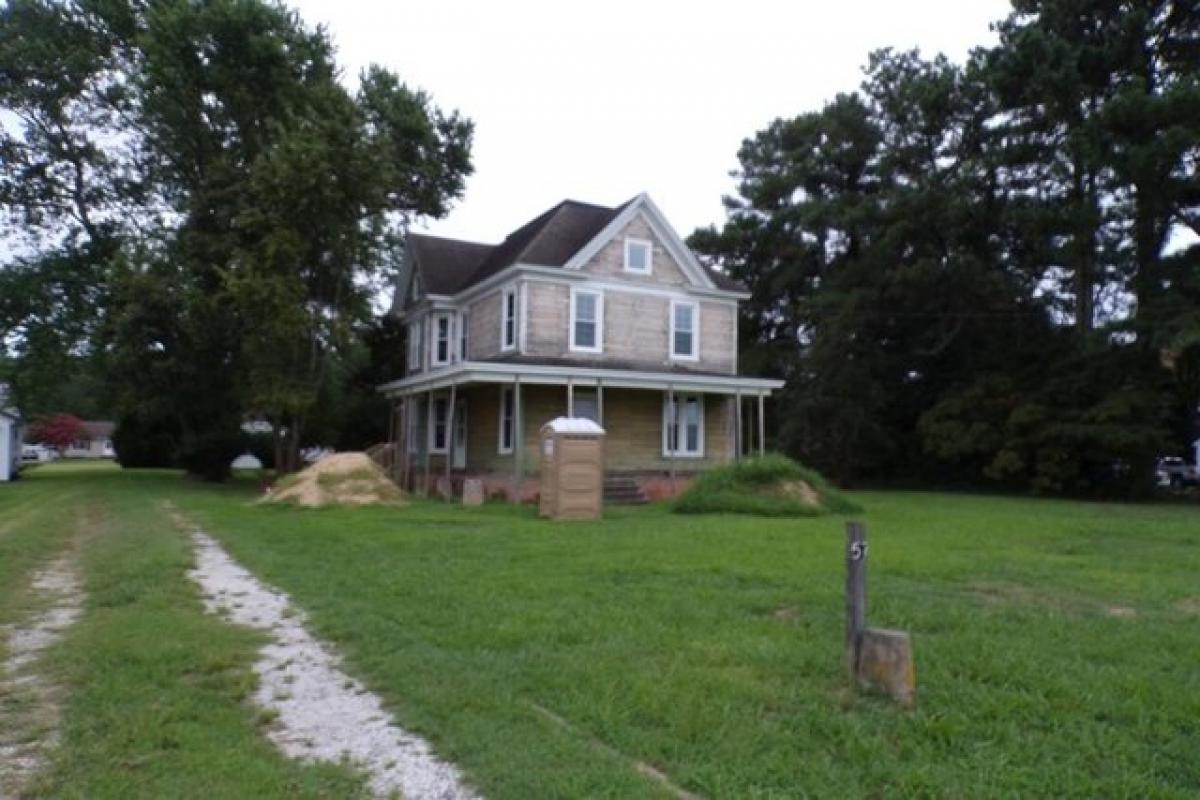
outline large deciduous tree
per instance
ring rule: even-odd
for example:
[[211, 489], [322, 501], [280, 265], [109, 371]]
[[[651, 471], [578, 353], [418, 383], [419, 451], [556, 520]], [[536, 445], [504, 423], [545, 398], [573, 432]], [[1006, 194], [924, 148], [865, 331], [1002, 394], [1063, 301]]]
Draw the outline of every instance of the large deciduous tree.
[[[270, 419], [278, 435], [277, 464], [291, 469], [319, 399], [339, 391], [351, 369], [343, 365], [370, 317], [372, 295], [396, 267], [401, 230], [415, 217], [444, 215], [469, 175], [472, 125], [457, 114], [446, 114], [383, 68], [368, 68], [353, 94], [340, 83], [332, 45], [323, 31], [310, 29], [286, 7], [256, 0], [138, 3], [116, 0], [13, 0], [0, 17], [0, 106], [15, 115], [0, 135], [0, 151], [13, 166], [0, 180], [0, 205], [29, 232], [39, 231], [38, 245], [0, 280], [27, 282], [27, 307], [0, 308], [9, 337], [26, 347], [42, 318], [69, 318], [59, 350], [91, 356], [107, 375], [123, 424], [172, 433], [179, 461], [196, 474], [221, 478], [239, 443], [239, 425], [249, 415]], [[56, 292], [54, 265], [67, 258], [82, 261], [79, 291]]]

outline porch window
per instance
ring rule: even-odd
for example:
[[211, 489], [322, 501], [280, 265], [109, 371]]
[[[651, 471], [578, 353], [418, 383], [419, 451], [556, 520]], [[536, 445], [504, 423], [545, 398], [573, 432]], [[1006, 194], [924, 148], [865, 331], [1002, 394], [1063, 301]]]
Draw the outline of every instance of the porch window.
[[512, 453], [514, 441], [514, 393], [512, 387], [502, 387], [501, 391], [499, 415], [499, 435], [498, 452], [502, 454]]
[[673, 301], [671, 305], [671, 321], [670, 325], [671, 337], [671, 357], [675, 359], [694, 360], [698, 358], [698, 339], [697, 335], [698, 309], [696, 303]]
[[513, 350], [516, 346], [517, 295], [515, 286], [504, 289], [502, 296], [501, 335], [502, 350]]
[[589, 419], [599, 424], [599, 405], [598, 394], [597, 390], [575, 389], [574, 394], [573, 407], [574, 417]]
[[702, 395], [688, 394], [675, 394], [673, 400], [669, 394], [664, 399], [663, 455], [678, 457], [702, 457], [704, 453], [704, 404]]
[[429, 448], [430, 453], [443, 454], [447, 452], [448, 431], [447, 431], [449, 403], [447, 398], [440, 397], [434, 399], [431, 409], [431, 416]]
[[602, 352], [603, 295], [599, 292], [582, 290], [573, 288], [571, 294], [571, 327], [570, 350], [575, 351], [597, 353]]
[[439, 314], [434, 317], [434, 326], [433, 349], [431, 355], [431, 363], [436, 366], [448, 364], [450, 360], [451, 336], [451, 316], [447, 314]]
[[626, 238], [624, 249], [624, 270], [638, 274], [649, 275], [652, 270], [652, 242], [640, 239]]

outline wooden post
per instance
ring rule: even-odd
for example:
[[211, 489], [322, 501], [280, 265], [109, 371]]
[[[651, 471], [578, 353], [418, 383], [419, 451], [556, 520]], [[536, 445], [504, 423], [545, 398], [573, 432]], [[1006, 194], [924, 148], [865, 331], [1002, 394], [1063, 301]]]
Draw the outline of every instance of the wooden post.
[[523, 477], [523, 428], [521, 394], [521, 387], [519, 375], [514, 375], [513, 394], [513, 446], [514, 468], [513, 502], [519, 504], [521, 500]]
[[860, 646], [866, 623], [866, 568], [867, 552], [866, 529], [863, 523], [851, 521], [846, 524], [846, 665], [852, 681], [856, 679]]
[[765, 454], [765, 404], [764, 395], [760, 393], [758, 396], [758, 426], [759, 448], [759, 455], [762, 456]]

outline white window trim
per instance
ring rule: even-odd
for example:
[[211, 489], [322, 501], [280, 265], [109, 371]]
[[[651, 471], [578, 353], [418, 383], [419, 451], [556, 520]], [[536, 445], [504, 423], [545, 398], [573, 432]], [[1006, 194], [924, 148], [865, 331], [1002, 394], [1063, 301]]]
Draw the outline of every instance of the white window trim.
[[[443, 312], [432, 315], [430, 345], [430, 366], [444, 366], [450, 364], [453, 360], [453, 355], [455, 344], [453, 316], [450, 312]], [[438, 359], [438, 349], [440, 341], [439, 327], [441, 319], [446, 321], [446, 360]]]
[[[677, 449], [673, 454], [669, 447], [669, 432], [670, 422], [669, 415], [671, 394], [664, 392], [663, 397], [662, 426], [662, 455], [666, 458], [689, 458], [700, 459], [704, 458], [705, 448], [705, 398], [703, 394], [690, 392], [686, 393], [674, 392], [674, 399], [678, 408], [683, 408], [688, 400], [693, 398], [698, 401], [699, 414], [698, 425], [698, 450], [694, 452]], [[686, 441], [686, 425], [681, 425], [679, 441]]]
[[[624, 271], [639, 275], [651, 275], [653, 271], [653, 242], [649, 240], [627, 237], [624, 241], [623, 254], [624, 252], [623, 265]], [[632, 245], [641, 245], [645, 246], [647, 256], [645, 269], [639, 269], [631, 267], [630, 256], [630, 251]]]
[[[569, 351], [576, 352], [599, 354], [603, 352], [604, 332], [604, 293], [595, 289], [572, 287], [570, 293], [569, 328]], [[581, 294], [596, 297], [595, 311], [596, 317], [595, 323], [596, 329], [595, 346], [591, 347], [576, 345], [576, 298]]]
[[[518, 335], [518, 327], [517, 322], [519, 315], [516, 286], [511, 285], [504, 288], [501, 292], [500, 329], [500, 349], [504, 352], [516, 350]], [[508, 299], [511, 295], [512, 299], [513, 315], [513, 337], [511, 342], [506, 341], [507, 325], [507, 315], [509, 304]]]
[[[687, 301], [672, 300], [670, 304], [669, 337], [668, 347], [670, 359], [680, 361], [698, 361], [700, 345], [700, 307], [698, 303]], [[676, 320], [676, 309], [681, 306], [691, 307], [692, 311], [692, 352], [688, 354], [676, 353], [675, 348]]]
[[[449, 428], [449, 399], [445, 397], [435, 397], [427, 404], [428, 410], [427, 420], [428, 424], [428, 452], [432, 455], [448, 455], [451, 436]], [[436, 410], [439, 402], [444, 403], [447, 411], [445, 422], [445, 434], [443, 447], [439, 448], [435, 446]]]
[[[516, 428], [515, 399], [515, 393], [512, 386], [501, 385], [498, 407], [498, 445], [497, 452], [502, 455], [512, 454], [517, 434]], [[513, 427], [513, 433], [509, 444], [506, 448], [504, 441], [505, 415], [505, 398], [510, 398], [509, 403]]]

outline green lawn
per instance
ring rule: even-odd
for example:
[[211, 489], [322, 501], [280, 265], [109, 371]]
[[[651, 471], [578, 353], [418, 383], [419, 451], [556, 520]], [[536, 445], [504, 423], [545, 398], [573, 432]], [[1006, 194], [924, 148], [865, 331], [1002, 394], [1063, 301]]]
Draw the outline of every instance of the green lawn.
[[[909, 629], [914, 637], [921, 702], [913, 713], [849, 692], [842, 666], [842, 521], [834, 517], [794, 520], [672, 515], [662, 508], [614, 509], [602, 523], [549, 523], [508, 505], [469, 509], [422, 502], [405, 509], [303, 510], [248, 505], [248, 489], [191, 484], [173, 474], [41, 469], [21, 484], [0, 488], [0, 519], [38, 493], [57, 508], [86, 501], [103, 506], [107, 523], [85, 548], [90, 597], [88, 614], [57, 655], [72, 687], [67, 734], [48, 795], [115, 796], [173, 794], [214, 772], [226, 781], [226, 795], [344, 794], [351, 785], [343, 771], [291, 765], [255, 736], [254, 712], [244, 702], [254, 638], [203, 615], [183, 572], [189, 559], [183, 541], [156, 509], [165, 497], [208, 528], [244, 565], [290, 594], [309, 613], [316, 631], [346, 652], [349, 669], [385, 698], [401, 723], [428, 738], [490, 798], [663, 796], [664, 790], [632, 767], [644, 761], [689, 791], [708, 797], [1193, 797], [1200, 787], [1200, 509], [1111, 505], [940, 494], [856, 493], [871, 534], [871, 624]], [[39, 537], [0, 524], [0, 569], [17, 575], [54, 547], [52, 525]], [[10, 568], [6, 543], [16, 535], [23, 562]], [[130, 705], [141, 712], [137, 723], [122, 723]], [[570, 723], [567, 730], [536, 709], [542, 708]]]

